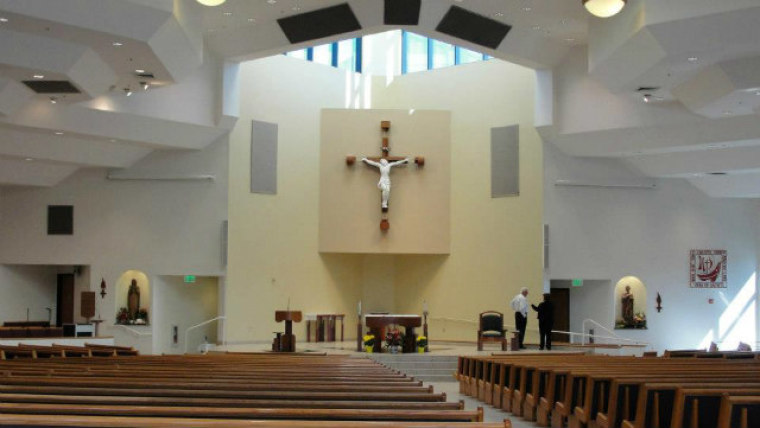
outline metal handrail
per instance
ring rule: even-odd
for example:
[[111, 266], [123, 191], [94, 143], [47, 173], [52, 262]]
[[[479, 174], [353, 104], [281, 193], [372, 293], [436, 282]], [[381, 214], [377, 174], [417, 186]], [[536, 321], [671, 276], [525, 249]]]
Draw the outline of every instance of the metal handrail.
[[152, 332], [141, 332], [122, 324], [115, 324], [111, 326], [114, 327], [120, 327], [133, 334], [139, 337], [140, 336], [152, 336]]
[[185, 336], [184, 353], [187, 354], [189, 332], [194, 329], [201, 327], [213, 322], [221, 320], [226, 320], [226, 316], [219, 316], [212, 319], [210, 319], [196, 325], [190, 327], [186, 329], [185, 334]]

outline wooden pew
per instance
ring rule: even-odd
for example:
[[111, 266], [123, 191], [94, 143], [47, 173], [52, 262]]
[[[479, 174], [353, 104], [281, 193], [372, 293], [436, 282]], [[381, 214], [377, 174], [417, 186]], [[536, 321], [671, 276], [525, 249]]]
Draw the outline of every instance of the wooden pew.
[[446, 410], [408, 409], [401, 411], [394, 409], [313, 409], [291, 408], [253, 408], [154, 406], [98, 405], [69, 404], [65, 405], [32, 403], [0, 403], [0, 413], [60, 415], [101, 416], [181, 417], [220, 419], [256, 419], [260, 420], [277, 419], [310, 420], [358, 420], [375, 421], [379, 420], [404, 421], [478, 422], [483, 422], [483, 409], [471, 410]]
[[474, 428], [511, 428], [511, 423], [507, 420], [495, 423], [423, 422], [397, 422], [319, 421], [307, 421], [303, 420], [295, 421], [229, 420], [220, 420], [189, 418], [115, 417], [75, 416], [60, 416], [52, 420], [46, 415], [0, 414], [0, 424], [16, 426], [41, 427], [109, 427], [160, 428], [180, 426], [190, 428], [291, 428], [295, 427], [310, 428], [447, 428], [463, 427]]
[[755, 396], [760, 398], [760, 383], [757, 388], [737, 388], [730, 384], [722, 387], [717, 385], [710, 388], [696, 388], [684, 387], [677, 390], [674, 400], [670, 428], [699, 427], [716, 427], [720, 418], [721, 401], [724, 395]]
[[[683, 387], [683, 382], [677, 383], [648, 383], [643, 386], [639, 394], [635, 413], [634, 420], [624, 420], [621, 425], [622, 428], [668, 427], [672, 421], [676, 393], [678, 389]], [[691, 384], [690, 387], [697, 389], [711, 389], [711, 386], [719, 390], [724, 390], [727, 388], [747, 388], [749, 389], [760, 388], [760, 383], [752, 383], [744, 384], [734, 383], [728, 384], [716, 382], [712, 384]]]
[[736, 396], [727, 394], [723, 394], [721, 401], [718, 419], [717, 428], [747, 428], [760, 426], [760, 397], [756, 396]]

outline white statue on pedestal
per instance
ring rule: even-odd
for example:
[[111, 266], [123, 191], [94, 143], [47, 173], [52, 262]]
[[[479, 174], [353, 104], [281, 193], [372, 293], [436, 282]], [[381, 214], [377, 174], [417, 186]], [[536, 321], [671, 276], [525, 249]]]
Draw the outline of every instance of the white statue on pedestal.
[[409, 163], [409, 158], [403, 159], [398, 161], [390, 162], [384, 158], [377, 162], [370, 160], [365, 157], [361, 160], [367, 164], [378, 168], [380, 173], [380, 179], [377, 186], [381, 191], [381, 207], [385, 212], [388, 208], [388, 202], [391, 188], [390, 173], [392, 167], [404, 164]]

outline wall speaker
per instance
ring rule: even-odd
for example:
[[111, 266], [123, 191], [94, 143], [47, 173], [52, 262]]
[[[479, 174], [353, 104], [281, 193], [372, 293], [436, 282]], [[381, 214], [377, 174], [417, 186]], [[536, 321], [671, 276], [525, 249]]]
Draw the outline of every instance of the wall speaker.
[[69, 205], [50, 205], [48, 208], [47, 224], [48, 228], [48, 235], [73, 235], [73, 206]]

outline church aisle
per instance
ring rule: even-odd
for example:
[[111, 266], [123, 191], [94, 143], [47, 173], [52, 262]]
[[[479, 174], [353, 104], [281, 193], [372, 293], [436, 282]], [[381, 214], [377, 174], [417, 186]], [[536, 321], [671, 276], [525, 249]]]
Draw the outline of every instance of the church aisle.
[[432, 385], [434, 389], [437, 393], [445, 393], [447, 397], [447, 402], [456, 402], [463, 400], [465, 404], [465, 409], [470, 410], [477, 409], [479, 406], [484, 408], [484, 422], [500, 422], [506, 419], [510, 419], [513, 428], [536, 428], [534, 422], [525, 421], [508, 413], [485, 404], [473, 398], [459, 393], [459, 383], [455, 382], [435, 382], [427, 383], [426, 381], [425, 385]]

